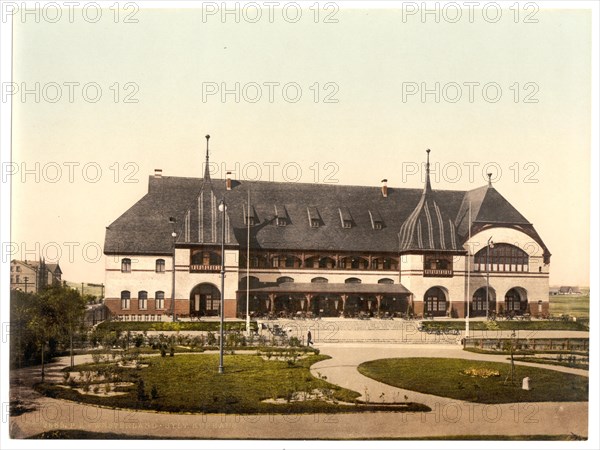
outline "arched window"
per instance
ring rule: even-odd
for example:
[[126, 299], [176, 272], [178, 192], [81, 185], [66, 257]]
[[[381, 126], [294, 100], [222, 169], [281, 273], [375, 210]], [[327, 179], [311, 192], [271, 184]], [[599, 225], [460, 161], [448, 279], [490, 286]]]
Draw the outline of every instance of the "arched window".
[[147, 300], [148, 296], [147, 295], [147, 291], [139, 291], [138, 294], [138, 308], [141, 310], [147, 309]]
[[[249, 285], [250, 289], [252, 289], [260, 287], [260, 282], [259, 278], [250, 275], [249, 280]], [[243, 276], [240, 280], [238, 289], [241, 290], [245, 290], [247, 286], [247, 277]]]
[[319, 268], [326, 268], [328, 269], [335, 268], [335, 261], [333, 258], [329, 257], [324, 257], [319, 260]]
[[124, 290], [126, 291], [121, 291], [121, 309], [129, 309], [130, 307], [130, 291]]
[[220, 309], [220, 297], [221, 299], [220, 291], [213, 285], [209, 283], [201, 283], [193, 288], [190, 299], [190, 314], [193, 316], [215, 316], [219, 315]]
[[346, 269], [357, 269], [362, 270], [367, 269], [368, 265], [368, 260], [364, 258], [357, 256], [349, 256], [341, 259], [341, 268]]
[[394, 284], [394, 280], [389, 278], [383, 278], [378, 280], [378, 284]]
[[398, 261], [393, 258], [387, 258], [381, 257], [383, 258], [377, 258], [372, 261], [372, 269], [381, 270], [398, 270]]
[[361, 282], [362, 281], [358, 278], [351, 277], [353, 278], [347, 278], [345, 281], [346, 284], [360, 284]]
[[156, 260], [155, 269], [156, 273], [164, 273], [165, 271], [165, 260], [163, 259], [158, 259]]
[[526, 311], [528, 303], [527, 292], [522, 288], [515, 287], [510, 289], [505, 295], [505, 303], [504, 308], [507, 313], [515, 313], [519, 315], [522, 314]]
[[155, 296], [155, 308], [158, 309], [164, 309], [164, 291], [156, 291]]
[[436, 316], [445, 316], [448, 304], [446, 294], [441, 288], [437, 287], [433, 287], [428, 289], [424, 296], [424, 312], [429, 315]]
[[292, 283], [294, 282], [294, 278], [285, 276], [284, 277], [280, 277], [277, 279], [277, 283], [279, 284], [284, 283]]
[[221, 263], [220, 253], [209, 251], [197, 251], [192, 254], [191, 260], [191, 264], [195, 265], [206, 266], [213, 266], [220, 265]]
[[123, 258], [121, 261], [121, 272], [126, 273], [130, 273], [131, 271], [131, 259], [127, 258]]
[[301, 259], [293, 255], [274, 255], [271, 260], [273, 268], [299, 268], [301, 265]]
[[323, 277], [316, 277], [312, 279], [311, 278], [311, 283], [328, 283], [328, 279]]
[[488, 259], [488, 248], [487, 246], [477, 252], [474, 258], [474, 271], [486, 272], [488, 270], [492, 272], [529, 272], [529, 267], [528, 254], [518, 247], [510, 244], [502, 243], [489, 245], [489, 262]]

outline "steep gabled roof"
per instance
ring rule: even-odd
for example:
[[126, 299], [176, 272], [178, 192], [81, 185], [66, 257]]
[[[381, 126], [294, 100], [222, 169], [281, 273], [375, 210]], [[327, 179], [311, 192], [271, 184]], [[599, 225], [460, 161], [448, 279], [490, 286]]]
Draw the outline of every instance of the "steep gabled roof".
[[551, 254], [547, 247], [531, 223], [493, 187], [490, 181], [487, 185], [466, 192], [463, 199], [455, 221], [459, 239], [461, 243], [467, 242], [469, 233], [469, 206], [471, 206], [471, 232], [474, 234], [484, 228], [491, 226], [505, 226], [510, 228], [514, 228], [528, 235], [542, 247], [544, 258], [548, 261]]
[[[187, 211], [194, 208], [189, 217], [190, 231], [189, 242], [197, 241], [193, 230], [199, 222], [194, 223], [199, 195], [203, 191], [202, 203], [213, 202], [211, 194], [217, 201], [224, 197], [228, 207], [227, 212], [232, 232], [231, 243], [246, 247], [247, 233], [244, 212], [249, 190], [257, 220], [251, 228], [250, 239], [252, 248], [354, 251], [398, 253], [398, 231], [421, 197], [421, 189], [388, 188], [388, 197], [382, 197], [380, 187], [252, 181], [234, 183], [230, 192], [225, 187], [225, 180], [212, 180], [210, 189], [204, 185], [204, 179], [156, 176], [149, 177], [149, 192], [107, 228], [104, 251], [108, 254], [120, 253], [137, 254], [170, 254], [172, 250], [172, 227], [168, 217], [175, 217], [179, 228], [185, 223]], [[447, 217], [454, 217], [464, 195], [464, 191], [435, 191], [441, 213]], [[322, 223], [318, 228], [311, 228], [309, 221], [308, 206], [316, 207]], [[345, 206], [353, 220], [352, 228], [342, 228], [339, 210]], [[278, 209], [286, 209], [287, 226], [276, 226], [275, 204]], [[375, 215], [385, 223], [382, 229], [374, 229], [371, 216]], [[220, 218], [215, 215], [217, 238], [216, 242], [220, 243]], [[186, 242], [185, 229], [178, 229], [178, 233]], [[212, 229], [212, 221], [209, 226], [205, 222], [203, 230]], [[205, 235], [205, 242], [213, 240]]]
[[443, 212], [436, 200], [436, 193], [431, 189], [430, 176], [429, 150], [427, 150], [426, 177], [425, 185], [420, 199], [415, 208], [401, 226], [399, 234], [399, 246], [400, 252], [406, 252], [426, 250], [439, 251], [458, 251], [463, 249], [458, 247], [454, 219], [454, 215], [448, 215]]
[[[542, 245], [545, 256], [550, 254], [532, 225], [502, 196], [491, 186], [466, 191], [432, 190], [428, 170], [424, 189], [388, 188], [384, 197], [379, 187], [254, 181], [233, 182], [229, 191], [224, 180], [212, 180], [206, 170], [203, 178], [150, 176], [148, 193], [107, 228], [104, 250], [106, 254], [170, 254], [173, 248], [171, 216], [176, 219], [177, 245], [220, 244], [222, 215], [218, 210], [219, 200], [224, 199], [228, 207], [226, 214], [226, 244], [247, 247], [246, 212], [249, 194], [254, 223], [250, 230], [250, 246], [254, 249], [356, 252], [380, 252], [391, 253], [437, 251], [463, 252], [462, 245], [468, 235], [468, 210], [471, 203], [474, 230], [496, 225], [511, 226], [525, 232]], [[277, 217], [285, 217], [285, 226], [277, 226]], [[311, 227], [311, 218], [319, 219], [319, 227]], [[351, 227], [343, 227], [346, 219], [351, 220]], [[375, 227], [375, 222], [383, 225]]]

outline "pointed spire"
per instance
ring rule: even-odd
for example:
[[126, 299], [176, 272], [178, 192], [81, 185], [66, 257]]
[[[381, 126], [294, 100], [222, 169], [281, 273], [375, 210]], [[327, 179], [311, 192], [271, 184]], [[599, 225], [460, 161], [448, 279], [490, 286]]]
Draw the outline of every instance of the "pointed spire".
[[424, 193], [426, 193], [431, 192], [430, 173], [430, 168], [429, 155], [431, 150], [427, 148], [426, 153], [427, 153], [426, 172], [426, 179]]
[[487, 173], [488, 179], [488, 188], [491, 188], [492, 186], [492, 173]]
[[210, 181], [209, 159], [209, 143], [210, 135], [207, 134], [205, 137], [206, 139], [206, 159], [204, 176], [204, 180], [206, 181]]

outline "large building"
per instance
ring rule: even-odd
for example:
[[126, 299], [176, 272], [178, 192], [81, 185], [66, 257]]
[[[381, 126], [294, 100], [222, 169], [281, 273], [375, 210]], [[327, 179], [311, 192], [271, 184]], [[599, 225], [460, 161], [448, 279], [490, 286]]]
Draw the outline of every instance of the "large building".
[[[550, 252], [532, 225], [490, 184], [467, 191], [433, 190], [430, 182], [428, 150], [425, 187], [418, 189], [388, 187], [386, 180], [378, 187], [250, 181], [214, 180], [210, 178], [207, 152], [204, 178], [164, 177], [159, 170], [149, 178], [148, 193], [107, 227], [104, 252], [106, 256], [106, 304], [112, 315], [121, 320], [166, 320], [174, 313], [179, 317], [218, 316], [222, 298], [226, 317], [245, 316], [248, 292], [251, 314], [295, 315], [303, 313], [322, 316], [401, 315], [465, 317], [484, 316], [489, 312], [540, 315], [548, 313]], [[221, 289], [221, 235], [224, 239], [226, 273], [223, 293]], [[224, 213], [220, 207], [222, 200], [226, 206]]]
[[11, 260], [11, 273], [10, 286], [11, 290], [18, 290], [29, 293], [35, 293], [39, 292], [46, 287], [50, 285], [60, 285], [62, 281], [62, 272], [58, 263], [46, 263], [43, 258], [38, 261], [16, 260]]

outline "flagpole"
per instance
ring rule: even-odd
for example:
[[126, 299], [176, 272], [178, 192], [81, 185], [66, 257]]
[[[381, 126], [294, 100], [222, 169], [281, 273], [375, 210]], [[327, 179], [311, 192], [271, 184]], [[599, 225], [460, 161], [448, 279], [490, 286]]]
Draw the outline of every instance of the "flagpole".
[[250, 283], [250, 223], [249, 219], [250, 211], [250, 192], [248, 189], [248, 196], [247, 223], [247, 245], [246, 284], [246, 332], [247, 336], [250, 336], [250, 326], [249, 303], [250, 295], [249, 291]]
[[469, 202], [469, 231], [468, 236], [467, 259], [467, 282], [466, 305], [467, 309], [465, 327], [465, 339], [469, 337], [470, 331], [469, 327], [470, 311], [470, 260], [471, 232], [471, 202]]

